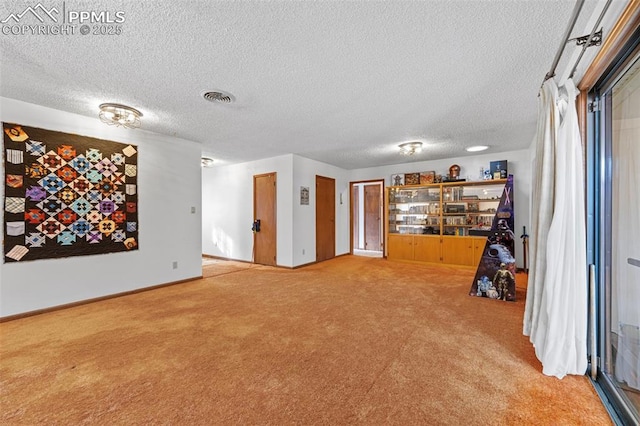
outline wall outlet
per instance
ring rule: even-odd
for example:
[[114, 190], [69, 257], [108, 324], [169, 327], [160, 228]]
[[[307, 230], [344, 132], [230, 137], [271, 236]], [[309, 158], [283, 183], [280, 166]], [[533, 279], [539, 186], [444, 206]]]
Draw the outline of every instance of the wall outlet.
[[302, 254], [305, 255], [305, 249], [302, 249]]
[[196, 208], [197, 207], [193, 206], [191, 208], [191, 213], [194, 214], [196, 213]]
[[177, 269], [178, 267], [178, 263], [177, 261], [173, 261], [172, 263], [172, 267], [173, 269]]

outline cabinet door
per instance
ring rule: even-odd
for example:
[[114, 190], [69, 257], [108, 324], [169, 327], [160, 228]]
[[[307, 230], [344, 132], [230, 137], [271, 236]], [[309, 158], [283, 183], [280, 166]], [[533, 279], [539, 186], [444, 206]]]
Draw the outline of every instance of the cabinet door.
[[419, 261], [426, 262], [441, 263], [441, 244], [439, 236], [414, 236], [414, 260]]
[[413, 260], [413, 253], [414, 249], [413, 242], [413, 235], [389, 235], [388, 240], [388, 258], [394, 260]]
[[469, 266], [473, 266], [473, 245], [471, 237], [452, 237], [442, 236], [442, 255], [443, 263], [447, 264], [451, 264]]
[[473, 266], [478, 266], [482, 257], [487, 239], [486, 237], [473, 237]]

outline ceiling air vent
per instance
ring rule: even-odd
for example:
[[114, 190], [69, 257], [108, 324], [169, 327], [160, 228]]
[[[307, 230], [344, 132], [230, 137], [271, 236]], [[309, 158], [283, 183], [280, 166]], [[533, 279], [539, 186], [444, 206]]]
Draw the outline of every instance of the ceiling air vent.
[[204, 99], [211, 102], [218, 103], [228, 104], [233, 103], [235, 99], [233, 95], [220, 91], [208, 91], [203, 94]]

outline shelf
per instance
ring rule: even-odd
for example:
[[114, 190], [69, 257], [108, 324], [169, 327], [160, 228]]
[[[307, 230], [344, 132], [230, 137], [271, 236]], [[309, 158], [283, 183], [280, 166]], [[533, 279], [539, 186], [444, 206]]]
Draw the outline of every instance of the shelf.
[[408, 232], [419, 232], [424, 229], [428, 229], [437, 233], [428, 235], [448, 235], [453, 231], [456, 236], [468, 236], [471, 229], [481, 230], [490, 228], [503, 192], [506, 179], [497, 180], [468, 182], [448, 182], [435, 184], [403, 186], [393, 186], [387, 188], [387, 202], [386, 219], [389, 233]]
[[466, 212], [466, 214], [471, 215], [490, 215], [492, 216], [496, 214], [496, 212], [482, 211], [478, 212]]
[[480, 262], [488, 239], [492, 234], [492, 225], [502, 198], [507, 179], [472, 182], [448, 182], [435, 184], [387, 187], [386, 197], [386, 254], [389, 259], [470, 266], [477, 266]]

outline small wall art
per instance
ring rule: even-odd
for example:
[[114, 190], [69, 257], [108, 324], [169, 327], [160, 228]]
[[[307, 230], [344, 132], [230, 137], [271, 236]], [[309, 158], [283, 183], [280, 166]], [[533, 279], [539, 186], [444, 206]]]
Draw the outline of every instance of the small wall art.
[[430, 184], [434, 183], [435, 179], [435, 171], [429, 171], [425, 172], [421, 172], [420, 175], [420, 184]]
[[420, 183], [420, 173], [406, 173], [404, 177], [404, 184], [407, 185], [419, 185]]
[[405, 180], [405, 175], [403, 174], [394, 174], [392, 175], [391, 176], [391, 186], [401, 186], [405, 184], [404, 178]]
[[309, 205], [309, 187], [300, 186], [300, 204], [303, 205]]

